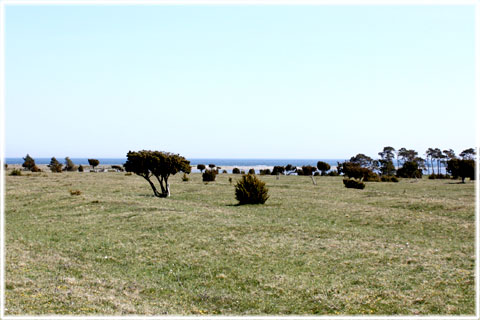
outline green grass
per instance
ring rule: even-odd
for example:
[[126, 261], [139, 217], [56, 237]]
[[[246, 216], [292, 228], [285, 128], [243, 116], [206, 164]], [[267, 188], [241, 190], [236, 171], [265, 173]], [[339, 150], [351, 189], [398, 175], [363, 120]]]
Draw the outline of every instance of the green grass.
[[365, 190], [345, 189], [341, 177], [317, 177], [318, 186], [314, 186], [309, 177], [295, 176], [261, 176], [271, 191], [266, 205], [236, 206], [233, 187], [227, 178], [239, 179], [239, 175], [220, 174], [215, 182], [203, 184], [200, 174], [192, 174], [189, 182], [181, 182], [181, 173], [171, 178], [172, 197], [165, 199], [155, 198], [144, 178], [117, 173], [40, 173], [27, 176], [7, 176], [5, 201], [6, 233], [6, 314], [106, 314], [225, 314], [245, 315], [252, 314], [474, 314], [474, 211], [475, 204], [474, 183], [456, 184], [446, 180], [402, 180], [398, 183], [367, 183]]

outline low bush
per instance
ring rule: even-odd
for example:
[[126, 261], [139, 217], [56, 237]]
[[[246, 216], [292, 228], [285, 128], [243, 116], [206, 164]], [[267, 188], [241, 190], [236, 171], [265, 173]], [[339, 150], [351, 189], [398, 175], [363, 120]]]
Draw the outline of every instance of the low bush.
[[207, 169], [202, 175], [202, 179], [204, 182], [215, 181], [217, 173], [217, 171], [215, 170], [209, 170]]
[[397, 177], [390, 175], [385, 175], [381, 177], [381, 181], [384, 182], [399, 182], [399, 179]]
[[343, 182], [346, 188], [364, 189], [365, 187], [365, 183], [361, 182], [363, 181], [359, 181], [352, 179], [343, 179]]
[[49, 165], [48, 166], [52, 172], [59, 173], [57, 172], [62, 172], [62, 167], [64, 166], [60, 163], [59, 163], [55, 157], [52, 157]]
[[271, 175], [271, 170], [269, 169], [261, 169], [260, 171], [260, 175]]
[[363, 181], [370, 182], [380, 182], [380, 178], [378, 174], [375, 173], [370, 170], [366, 169], [369, 171], [366, 171], [363, 177]]
[[79, 173], [80, 172], [84, 172], [84, 168], [81, 164], [78, 168]]
[[240, 169], [235, 167], [234, 169], [233, 167], [232, 173], [235, 174], [240, 174]]
[[38, 166], [34, 165], [31, 169], [32, 172], [41, 172], [42, 171]]
[[129, 172], [125, 173], [125, 176], [131, 176], [132, 174], [132, 172]]
[[182, 181], [187, 182], [185, 181], [189, 181], [189, 178], [185, 172], [182, 177]]
[[18, 169], [13, 169], [10, 173], [9, 175], [12, 176], [22, 176], [22, 172]]
[[337, 171], [330, 171], [325, 175], [330, 176], [339, 176], [339, 172]]
[[240, 174], [244, 175], [242, 174], [245, 174], [245, 172], [246, 171], [242, 170], [241, 169]]
[[222, 170], [223, 175], [224, 174], [227, 174], [228, 173], [227, 170], [223, 169], [225, 170]]
[[118, 171], [122, 172], [124, 171], [123, 167], [122, 167], [118, 165], [112, 165], [111, 168]]
[[264, 182], [259, 179], [254, 175], [248, 174], [250, 175], [243, 175], [241, 180], [238, 181], [235, 186], [235, 195], [240, 205], [247, 204], [264, 204], [269, 197], [268, 193], [268, 189]]
[[81, 193], [81, 191], [79, 190], [70, 190], [69, 193], [70, 191], [70, 195], [74, 196], [75, 195], [80, 195]]
[[252, 167], [250, 170], [249, 168], [248, 174], [250, 174], [254, 175], [255, 173], [255, 171]]
[[285, 167], [281, 166], [274, 166], [273, 171], [272, 169], [271, 175], [284, 174], [285, 170]]

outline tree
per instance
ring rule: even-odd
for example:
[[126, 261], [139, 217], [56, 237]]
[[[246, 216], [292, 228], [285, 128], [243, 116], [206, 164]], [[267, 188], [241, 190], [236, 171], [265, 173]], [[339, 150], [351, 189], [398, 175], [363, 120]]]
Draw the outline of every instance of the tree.
[[[432, 174], [435, 174], [434, 170], [433, 161], [435, 158], [436, 153], [435, 149], [431, 148], [428, 148], [426, 152], [427, 164], [429, 159], [430, 159], [430, 162], [432, 170]], [[428, 169], [428, 164], [427, 167]], [[429, 174], [429, 171], [428, 172]]]
[[404, 162], [402, 167], [397, 170], [397, 175], [398, 177], [407, 178], [422, 178], [422, 171], [419, 167], [417, 162], [413, 161], [408, 161]]
[[465, 150], [464, 150], [459, 154], [462, 159], [467, 160], [474, 160], [475, 158], [476, 153], [474, 148], [470, 148]]
[[327, 171], [330, 170], [330, 165], [327, 163], [322, 161], [318, 161], [317, 163], [317, 167], [320, 172], [321, 170], [321, 175], [324, 176], [325, 176]]
[[[380, 173], [383, 175], [394, 175], [396, 170], [395, 171], [395, 167], [393, 163], [393, 159], [395, 158], [395, 153], [394, 155], [395, 150], [393, 147], [387, 146], [388, 147], [384, 147], [383, 151], [378, 153], [378, 156], [379, 154], [381, 158], [382, 159], [378, 160]], [[398, 160], [397, 163], [398, 165]]]
[[368, 168], [372, 166], [373, 159], [371, 157], [367, 156], [364, 154], [358, 154], [355, 156], [350, 158], [350, 162], [353, 163], [357, 164], [361, 167]]
[[274, 167], [271, 173], [272, 175], [276, 175], [283, 174], [285, 171], [285, 167], [281, 166], [274, 166]]
[[54, 157], [52, 157], [49, 165], [48, 166], [52, 172], [62, 172], [62, 169], [63, 165], [57, 161], [58, 160]]
[[313, 175], [313, 174], [316, 170], [317, 168], [310, 165], [305, 165], [307, 166], [302, 166], [302, 175], [309, 176]]
[[28, 170], [32, 170], [32, 168], [36, 166], [35, 161], [28, 153], [24, 159], [23, 157], [24, 163], [23, 162], [22, 167], [26, 168]]
[[339, 163], [338, 164], [337, 170], [342, 173], [346, 176], [350, 178], [358, 179], [362, 180], [366, 180], [370, 177], [374, 175], [374, 174], [370, 169], [362, 167], [358, 163], [352, 162], [347, 162]]
[[88, 159], [89, 165], [91, 165], [94, 171], [95, 169], [95, 167], [99, 165], [100, 161], [99, 163], [99, 160], [95, 159]]
[[472, 180], [475, 178], [475, 161], [472, 159], [452, 159], [447, 162], [447, 166], [446, 171], [450, 173], [455, 178], [461, 177], [462, 181], [462, 183], [465, 183], [465, 178], [468, 177]]
[[75, 171], [77, 170], [77, 166], [75, 166], [72, 160], [68, 157], [66, 157], [65, 160], [65, 168], [62, 170], [67, 171]]
[[197, 167], [197, 169], [201, 171], [202, 174], [204, 172], [202, 171], [206, 169], [206, 166], [203, 164], [198, 164]]
[[297, 171], [297, 170], [296, 166], [294, 166], [291, 164], [287, 164], [286, 168], [285, 166], [285, 170], [287, 174], [288, 175], [289, 175]]
[[[168, 181], [169, 177], [181, 171], [187, 174], [191, 172], [190, 162], [180, 155], [166, 152], [145, 150], [139, 151], [129, 151], [127, 154], [127, 161], [124, 165], [126, 172], [132, 172], [143, 177], [150, 185], [156, 197], [170, 197], [170, 187]], [[160, 184], [161, 192], [158, 192], [154, 184], [150, 179], [154, 176]]]
[[211, 169], [215, 168], [217, 166], [214, 164], [210, 164], [207, 166]]
[[393, 147], [389, 146], [383, 148], [383, 151], [378, 153], [382, 159], [386, 160], [391, 161], [395, 158], [395, 150]]

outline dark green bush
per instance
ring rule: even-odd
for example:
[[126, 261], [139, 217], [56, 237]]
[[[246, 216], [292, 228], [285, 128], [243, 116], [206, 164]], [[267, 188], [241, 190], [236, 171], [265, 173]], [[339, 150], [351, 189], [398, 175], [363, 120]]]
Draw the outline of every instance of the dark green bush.
[[[305, 166], [302, 166], [302, 171], [301, 169], [302, 175], [309, 176], [313, 175], [317, 168], [309, 165]], [[298, 171], [297, 172], [298, 174]]]
[[78, 168], [79, 173], [80, 172], [84, 172], [84, 168], [81, 164]]
[[243, 175], [241, 180], [236, 183], [235, 188], [235, 195], [240, 205], [247, 204], [264, 204], [269, 197], [268, 192], [268, 188], [266, 187], [264, 182], [259, 179], [254, 175], [248, 174], [250, 175]]
[[328, 176], [339, 176], [339, 172], [337, 171], [331, 171], [326, 174]]
[[89, 164], [89, 166], [90, 164], [95, 171], [95, 167], [99, 165], [100, 163], [100, 161], [96, 159], [88, 159]]
[[[402, 167], [397, 170], [397, 176], [403, 178], [422, 178], [423, 173], [421, 169], [419, 169], [418, 164], [416, 161], [408, 161], [404, 163]], [[433, 179], [435, 178], [434, 176]]]
[[41, 172], [42, 171], [38, 166], [34, 165], [31, 169], [32, 172]]
[[22, 172], [18, 169], [13, 169], [9, 175], [12, 176], [21, 176], [22, 174]]
[[66, 157], [65, 160], [65, 168], [64, 166], [63, 171], [76, 171], [77, 169], [77, 167], [69, 157]]
[[123, 167], [118, 165], [112, 165], [112, 167], [111, 165], [112, 169], [122, 172], [124, 171]]
[[185, 172], [182, 177], [182, 181], [187, 182], [185, 181], [189, 181], [189, 178]]
[[343, 179], [343, 182], [346, 188], [364, 189], [365, 187], [365, 183], [361, 182], [363, 181], [359, 181], [352, 179]]
[[370, 170], [366, 169], [369, 171], [366, 171], [363, 177], [363, 181], [370, 182], [379, 182], [380, 180], [380, 179], [379, 175], [375, 173]]
[[58, 160], [54, 157], [52, 157], [49, 165], [48, 166], [52, 172], [54, 172], [59, 173], [57, 172], [62, 172], [62, 169], [63, 165], [57, 161]]
[[223, 169], [225, 170], [222, 170], [223, 175], [224, 174], [227, 174], [228, 173], [227, 170]]
[[274, 167], [271, 173], [272, 175], [283, 174], [284, 174], [285, 170], [285, 167], [281, 166], [274, 166]]
[[197, 167], [197, 169], [201, 171], [202, 173], [206, 168], [207, 167], [203, 164], [198, 164]]
[[30, 170], [35, 166], [36, 166], [35, 162], [33, 158], [27, 154], [25, 158], [22, 159], [24, 159], [24, 163], [22, 165], [26, 170]]
[[327, 163], [322, 161], [318, 161], [317, 164], [317, 169], [321, 171], [321, 175], [324, 176], [329, 169], [330, 171], [330, 165]]
[[399, 179], [397, 177], [389, 175], [383, 175], [385, 176], [381, 176], [381, 181], [384, 182], [399, 182]]
[[240, 169], [235, 167], [234, 169], [233, 167], [232, 173], [235, 174], [240, 174]]
[[250, 174], [254, 175], [255, 173], [255, 171], [252, 167], [250, 170], [249, 168], [248, 174]]
[[215, 181], [217, 173], [217, 171], [215, 170], [205, 170], [205, 171], [202, 175], [202, 179], [204, 182]]
[[243, 170], [240, 171], [241, 174], [245, 174], [245, 171]]
[[269, 175], [271, 174], [271, 170], [269, 169], [260, 169], [260, 175]]

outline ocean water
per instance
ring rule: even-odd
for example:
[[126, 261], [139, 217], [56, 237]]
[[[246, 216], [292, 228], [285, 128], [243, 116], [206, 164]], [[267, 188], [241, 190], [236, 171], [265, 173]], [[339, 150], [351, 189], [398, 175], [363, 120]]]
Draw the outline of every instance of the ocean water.
[[[338, 161], [342, 162], [347, 159], [242, 159], [208, 158], [192, 158], [188, 159], [193, 167], [199, 164], [204, 164], [208, 167], [208, 164], [214, 164], [218, 166], [275, 166], [279, 165], [284, 166], [290, 164], [297, 166], [309, 165], [316, 166], [318, 161], [323, 161], [328, 163], [332, 166], [336, 166]], [[121, 165], [126, 162], [126, 158], [96, 158], [100, 161], [100, 165]], [[77, 165], [88, 165], [88, 158], [69, 158]], [[6, 164], [21, 164], [24, 162], [23, 158], [6, 158]], [[40, 164], [44, 165], [50, 163], [51, 158], [34, 158], [36, 164]], [[65, 162], [63, 158], [56, 158], [61, 163]]]
[[[316, 166], [318, 161], [323, 161], [329, 164], [333, 167], [336, 167], [338, 162], [346, 161], [349, 159], [269, 159], [239, 159], [231, 158], [233, 159], [225, 158], [191, 158], [188, 159], [193, 167], [193, 172], [199, 172], [196, 168], [196, 164], [203, 164], [207, 166], [210, 164], [214, 164], [220, 167], [224, 166], [243, 167], [247, 167], [266, 166], [270, 167], [277, 166], [285, 166], [288, 164], [299, 167], [306, 165]], [[98, 158], [100, 165], [121, 165], [126, 162], [126, 158]], [[24, 162], [23, 158], [6, 158], [4, 163], [11, 164], [21, 164]], [[70, 158], [77, 165], [88, 165], [88, 158]], [[36, 164], [45, 165], [50, 163], [51, 158], [34, 158]], [[59, 162], [63, 163], [65, 162], [63, 158], [56, 158]], [[445, 168], [441, 166], [441, 172], [445, 174]]]

